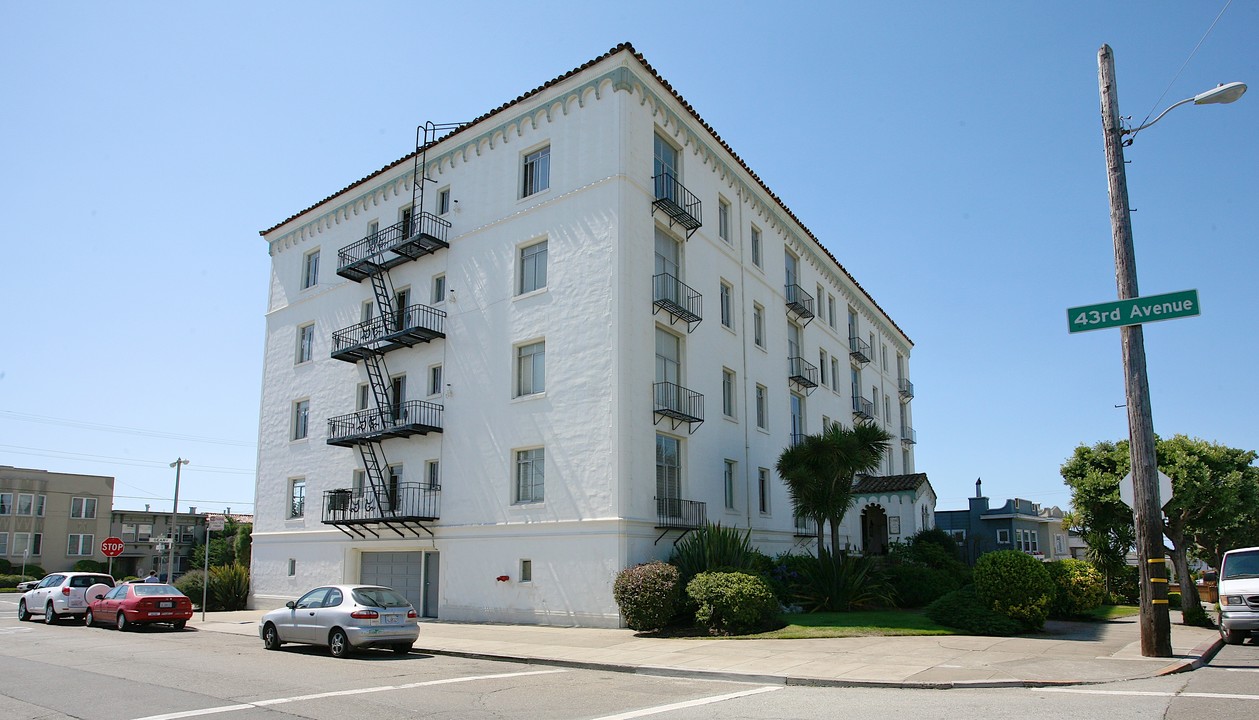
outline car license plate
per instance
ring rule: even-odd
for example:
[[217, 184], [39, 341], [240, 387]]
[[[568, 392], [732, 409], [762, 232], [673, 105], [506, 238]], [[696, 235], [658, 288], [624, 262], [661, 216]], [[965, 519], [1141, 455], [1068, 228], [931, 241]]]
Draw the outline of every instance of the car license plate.
[[387, 625], [401, 625], [403, 620], [403, 616], [399, 614], [388, 614], [383, 616], [384, 622]]
[[85, 603], [83, 599], [79, 598], [71, 597], [69, 601], [69, 607], [84, 607]]
[[174, 601], [161, 601], [157, 604], [159, 608], [174, 608]]

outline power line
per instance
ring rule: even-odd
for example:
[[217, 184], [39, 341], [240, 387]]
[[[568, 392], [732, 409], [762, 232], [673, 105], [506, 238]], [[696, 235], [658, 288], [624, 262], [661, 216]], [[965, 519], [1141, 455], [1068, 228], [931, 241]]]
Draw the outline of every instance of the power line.
[[[106, 464], [152, 468], [159, 468], [170, 465], [165, 461], [149, 460], [126, 458], [62, 451], [0, 444], [0, 449], [5, 449], [16, 454], [74, 460], [89, 460]], [[217, 474], [252, 475], [256, 472], [252, 469], [231, 468], [216, 466], [198, 465], [196, 471]]]
[[256, 447], [256, 443], [237, 440], [190, 435], [112, 425], [8, 411], [0, 410], [0, 416], [5, 416], [21, 421], [63, 426], [102, 431], [203, 443], [243, 447]]

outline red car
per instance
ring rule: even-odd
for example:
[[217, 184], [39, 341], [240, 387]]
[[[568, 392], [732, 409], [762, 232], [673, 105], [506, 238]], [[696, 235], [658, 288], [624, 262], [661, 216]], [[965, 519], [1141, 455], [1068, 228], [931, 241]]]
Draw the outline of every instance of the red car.
[[89, 601], [85, 621], [88, 626], [101, 622], [111, 623], [122, 632], [143, 624], [160, 623], [172, 624], [175, 630], [182, 630], [194, 614], [191, 600], [170, 584], [150, 583], [125, 583], [114, 588], [106, 594], [97, 596]]

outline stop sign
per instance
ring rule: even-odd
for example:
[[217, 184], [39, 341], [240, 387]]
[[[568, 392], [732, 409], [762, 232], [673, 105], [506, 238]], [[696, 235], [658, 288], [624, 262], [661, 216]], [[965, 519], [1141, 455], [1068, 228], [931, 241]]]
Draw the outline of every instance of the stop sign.
[[116, 557], [120, 555], [126, 547], [120, 538], [114, 537], [109, 537], [101, 542], [100, 550], [107, 557]]

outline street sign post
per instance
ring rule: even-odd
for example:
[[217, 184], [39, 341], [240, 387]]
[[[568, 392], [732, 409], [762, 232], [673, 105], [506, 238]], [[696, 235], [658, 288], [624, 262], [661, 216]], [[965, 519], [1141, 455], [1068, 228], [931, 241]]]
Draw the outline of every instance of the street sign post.
[[1067, 309], [1069, 332], [1074, 333], [1116, 327], [1141, 324], [1184, 317], [1200, 315], [1200, 306], [1196, 289], [1160, 295], [1134, 298]]

